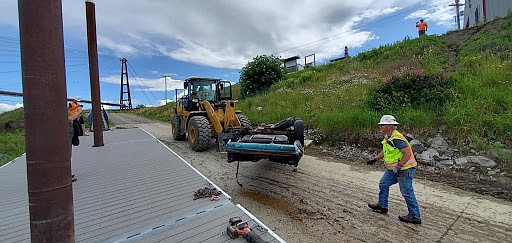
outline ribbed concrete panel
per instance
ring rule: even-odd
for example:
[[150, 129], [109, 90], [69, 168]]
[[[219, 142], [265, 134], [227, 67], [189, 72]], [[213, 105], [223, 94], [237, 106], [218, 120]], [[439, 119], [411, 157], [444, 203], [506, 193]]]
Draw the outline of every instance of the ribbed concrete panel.
[[[218, 201], [212, 201], [208, 198], [193, 200], [194, 192], [205, 187], [217, 187], [156, 139], [141, 129], [123, 129], [103, 133], [105, 146], [93, 148], [93, 137], [81, 137], [81, 145], [73, 148], [72, 169], [78, 180], [73, 183], [75, 220], [75, 238], [77, 242], [244, 242], [243, 238], [233, 241], [225, 233], [229, 218], [237, 215], [252, 224], [254, 220], [241, 209], [233, 204], [224, 193]], [[0, 209], [0, 242], [30, 242], [28, 203], [25, 157], [23, 156], [1, 168], [0, 175], [2, 202]], [[272, 232], [267, 231], [265, 226], [259, 227], [255, 223], [252, 228], [264, 239], [269, 242], [277, 241]]]

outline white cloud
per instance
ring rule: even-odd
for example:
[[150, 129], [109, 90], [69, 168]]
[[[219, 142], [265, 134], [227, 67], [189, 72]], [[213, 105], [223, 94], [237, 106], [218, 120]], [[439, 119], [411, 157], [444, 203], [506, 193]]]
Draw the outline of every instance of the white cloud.
[[427, 23], [434, 22], [438, 25], [449, 27], [454, 26], [455, 7], [448, 7], [454, 0], [438, 0], [425, 5], [425, 7], [413, 12], [409, 14], [404, 18], [407, 20], [413, 19], [418, 20], [423, 18]]
[[[266, 54], [276, 54], [284, 57], [316, 53], [317, 57], [326, 59], [341, 55], [343, 46], [360, 47], [369, 41], [380, 38], [374, 33], [360, 29], [361, 25], [372, 26], [372, 21], [399, 13], [408, 14], [405, 20], [423, 18], [430, 23], [448, 26], [453, 24], [453, 8], [448, 6], [453, 0], [369, 0], [347, 1], [325, 0], [279, 0], [242, 1], [234, 0], [199, 1], [163, 0], [142, 1], [130, 0], [110, 0], [108, 1], [96, 1], [96, 18], [99, 49], [101, 53], [108, 51], [117, 56], [130, 57], [142, 55], [164, 55], [177, 60], [213, 67], [228, 68], [240, 68], [257, 55]], [[65, 36], [73, 35], [80, 38], [85, 38], [85, 5], [84, 1], [63, 0], [63, 15]], [[0, 15], [0, 23], [17, 24], [17, 9], [16, 2], [11, 0], [0, 0], [0, 6], [5, 14]], [[155, 84], [147, 86], [157, 89], [161, 89], [154, 79]]]
[[[183, 81], [181, 80], [173, 79], [172, 77], [168, 77], [166, 83], [163, 77], [159, 78], [142, 78], [136, 77], [138, 78], [130, 77], [129, 82], [131, 91], [137, 90], [150, 91], [165, 91], [166, 84], [167, 82], [167, 91], [169, 94], [176, 89], [183, 89]], [[116, 84], [121, 84], [120, 76], [116, 75], [112, 75], [108, 76], [102, 77], [100, 79], [101, 82]]]
[[0, 114], [8, 111], [14, 110], [18, 108], [23, 107], [23, 104], [18, 103], [18, 104], [13, 105], [2, 103], [0, 103]]
[[[145, 2], [126, 0], [96, 1], [96, 10], [99, 47], [109, 49], [118, 56], [143, 55], [160, 54], [182, 61], [220, 68], [240, 68], [257, 55], [266, 54], [275, 54], [283, 57], [316, 53], [317, 58], [328, 58], [341, 55], [343, 46], [359, 47], [371, 40], [377, 38], [372, 32], [356, 29], [356, 25], [365, 21], [370, 21], [380, 16], [391, 14], [401, 7], [409, 6], [420, 1], [397, 1], [363, 0], [346, 2], [323, 0], [241, 1], [227, 0], [207, 1], [154, 0]], [[75, 7], [68, 3], [63, 5], [71, 12], [64, 11], [66, 15], [80, 16], [83, 6]], [[68, 25], [83, 26], [83, 18], [66, 17]]]

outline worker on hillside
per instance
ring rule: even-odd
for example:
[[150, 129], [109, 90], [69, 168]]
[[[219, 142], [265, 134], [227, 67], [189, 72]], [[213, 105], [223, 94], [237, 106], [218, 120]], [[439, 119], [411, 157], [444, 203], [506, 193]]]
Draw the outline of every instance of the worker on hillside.
[[424, 23], [424, 19], [420, 19], [420, 22], [416, 22], [416, 27], [418, 28], [418, 32], [419, 36], [420, 36], [424, 35], [428, 28], [428, 25], [425, 21]]
[[367, 164], [372, 165], [378, 160], [383, 159], [386, 170], [379, 183], [379, 190], [380, 188], [378, 203], [367, 205], [376, 212], [384, 214], [388, 213], [388, 199], [390, 186], [399, 182], [400, 191], [406, 202], [408, 210], [408, 215], [404, 216], [398, 216], [399, 220], [408, 223], [417, 224], [421, 224], [420, 211], [419, 206], [414, 193], [413, 186], [413, 179], [415, 175], [417, 163], [410, 144], [402, 134], [396, 130], [396, 126], [399, 124], [393, 116], [389, 115], [384, 115], [379, 122], [380, 129], [384, 134], [384, 138], [382, 142], [383, 150], [373, 158], [368, 160]]

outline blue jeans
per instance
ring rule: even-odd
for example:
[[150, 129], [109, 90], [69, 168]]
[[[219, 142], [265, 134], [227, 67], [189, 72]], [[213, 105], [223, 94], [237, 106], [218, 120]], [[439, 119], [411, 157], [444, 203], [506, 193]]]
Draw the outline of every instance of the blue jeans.
[[406, 170], [401, 170], [398, 177], [393, 176], [392, 170], [387, 169], [381, 179], [379, 185], [380, 192], [379, 193], [379, 205], [384, 208], [388, 208], [389, 187], [394, 184], [399, 183], [400, 191], [406, 202], [408, 210], [409, 215], [413, 217], [420, 218], [420, 213], [419, 206], [416, 199], [414, 192], [412, 183], [416, 170], [415, 168], [411, 168]]

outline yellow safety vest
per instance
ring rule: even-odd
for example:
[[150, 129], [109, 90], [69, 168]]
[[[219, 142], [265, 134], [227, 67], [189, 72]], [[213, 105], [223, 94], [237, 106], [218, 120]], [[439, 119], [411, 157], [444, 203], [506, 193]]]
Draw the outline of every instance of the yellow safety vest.
[[383, 146], [384, 160], [386, 164], [387, 169], [393, 170], [398, 162], [403, 158], [403, 154], [399, 149], [395, 147], [392, 141], [395, 139], [398, 139], [406, 142], [411, 155], [405, 165], [401, 167], [401, 170], [405, 170], [416, 166], [417, 163], [412, 150], [412, 147], [404, 136], [396, 130], [394, 130], [390, 137], [385, 139], [381, 142]]

